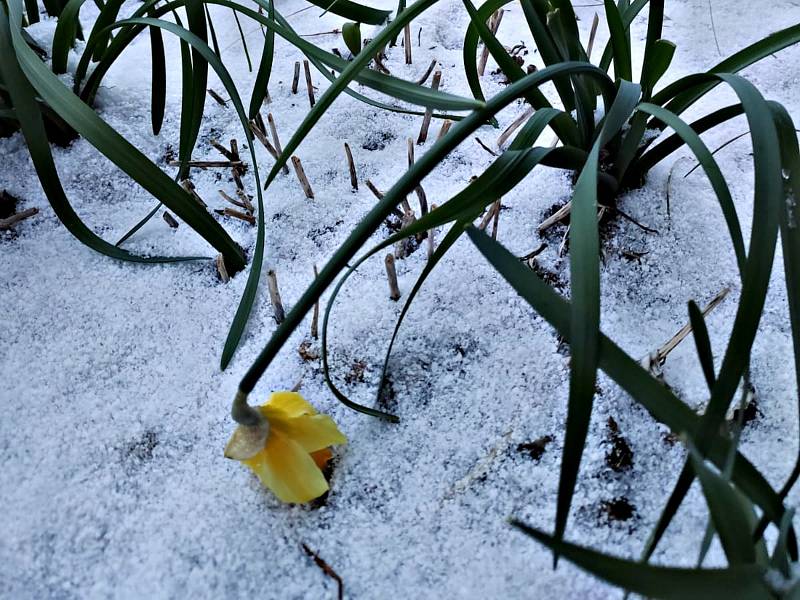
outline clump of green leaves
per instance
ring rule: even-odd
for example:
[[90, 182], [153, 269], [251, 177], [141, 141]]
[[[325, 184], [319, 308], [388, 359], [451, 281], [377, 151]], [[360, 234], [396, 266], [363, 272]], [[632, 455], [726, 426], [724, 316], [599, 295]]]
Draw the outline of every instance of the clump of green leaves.
[[[233, 104], [250, 150], [257, 196], [257, 234], [247, 284], [222, 353], [222, 368], [228, 365], [238, 345], [255, 299], [262, 265], [265, 240], [263, 194], [248, 120], [256, 117], [265, 98], [273, 63], [276, 34], [299, 48], [320, 73], [332, 82], [332, 89], [320, 99], [315, 117], [310, 115], [299, 134], [288, 143], [286, 157], [292, 152], [337, 95], [343, 92], [375, 107], [422, 116], [423, 112], [395, 106], [372, 99], [347, 87], [352, 80], [419, 107], [450, 111], [469, 110], [482, 103], [433, 90], [367, 69], [372, 54], [357, 57], [351, 63], [311, 44], [297, 34], [269, 0], [256, 0], [258, 11], [229, 0], [145, 0], [129, 17], [119, 18], [122, 0], [103, 2], [97, 18], [86, 39], [75, 71], [72, 91], [56, 75], [66, 72], [68, 55], [76, 40], [84, 37], [78, 17], [85, 0], [69, 0], [66, 4], [46, 3], [47, 12], [58, 18], [52, 49], [52, 70], [45, 65], [42, 55], [25, 31], [25, 25], [39, 20], [36, 1], [0, 0], [0, 46], [3, 58], [0, 65], [0, 134], [21, 130], [45, 193], [59, 218], [82, 243], [113, 258], [139, 262], [195, 261], [204, 257], [144, 257], [125, 250], [121, 245], [154, 215], [163, 204], [221, 253], [229, 273], [236, 273], [246, 267], [245, 253], [216, 220], [177, 183], [186, 177], [204, 116], [208, 68], [215, 70]], [[182, 97], [178, 154], [180, 165], [173, 180], [98, 115], [91, 107], [104, 78], [126, 48], [140, 35], [149, 35], [152, 67], [151, 119], [153, 134], [158, 134], [164, 121], [166, 100], [166, 62], [163, 33], [177, 37], [181, 51]], [[104, 240], [86, 226], [73, 209], [61, 185], [49, 146], [50, 141], [68, 142], [78, 133], [157, 199], [156, 206], [115, 244]], [[238, 22], [240, 16], [260, 24], [265, 29], [263, 48], [247, 110], [221, 56], [208, 6], [227, 7]], [[343, 0], [331, 5], [323, 0], [311, 0], [311, 3], [358, 23], [377, 25], [386, 21], [390, 12]], [[421, 11], [411, 11], [392, 25], [398, 29]], [[348, 36], [355, 45], [358, 31], [357, 24], [348, 28]], [[275, 167], [266, 179], [268, 186], [280, 169]], [[186, 24], [180, 18], [185, 12]]]
[[[720, 428], [747, 368], [765, 299], [779, 233], [781, 239], [795, 353], [795, 368], [800, 378], [800, 250], [796, 203], [786, 201], [800, 193], [800, 162], [794, 125], [782, 105], [766, 100], [738, 71], [800, 40], [800, 25], [784, 29], [734, 54], [705, 72], [685, 77], [656, 90], [673, 57], [675, 46], [662, 38], [664, 0], [603, 2], [610, 40], [597, 66], [591, 62], [581, 41], [571, 3], [567, 0], [521, 0], [525, 18], [546, 68], [527, 75], [486, 26], [487, 18], [510, 0], [489, 0], [477, 10], [470, 0], [462, 0], [471, 20], [464, 42], [464, 66], [474, 97], [482, 102], [427, 151], [360, 222], [278, 328], [239, 385], [241, 393], [249, 393], [287, 339], [328, 286], [342, 273], [327, 307], [323, 326], [322, 353], [325, 378], [336, 397], [355, 410], [393, 421], [395, 416], [351, 402], [336, 386], [328, 369], [327, 320], [338, 291], [357, 267], [374, 254], [411, 235], [449, 224], [450, 228], [409, 293], [387, 351], [383, 374], [401, 322], [424, 281], [455, 242], [465, 233], [494, 268], [571, 345], [570, 388], [554, 536], [516, 524], [558, 554], [613, 583], [652, 597], [705, 597], [723, 592], [738, 597], [770, 597], [787, 593], [765, 574], [789, 575], [788, 562], [798, 560], [796, 536], [783, 500], [800, 473], [800, 463], [779, 493], [736, 448], [736, 441]], [[624, 190], [641, 184], [651, 168], [685, 145], [692, 151], [711, 182], [727, 225], [742, 280], [741, 297], [720, 370], [716, 372], [702, 314], [690, 305], [698, 352], [709, 387], [709, 402], [703, 416], [695, 413], [601, 332], [598, 209]], [[643, 555], [646, 563], [697, 477], [708, 500], [713, 529], [719, 536], [731, 567], [727, 569], [664, 569], [608, 557], [563, 541], [590, 420], [598, 368], [604, 372], [661, 423], [683, 437], [691, 453]], [[566, 300], [501, 245], [479, 231], [472, 223], [491, 203], [508, 192], [536, 167], [568, 168], [576, 173], [569, 237], [572, 301]], [[524, 98], [536, 111], [511, 143], [484, 172], [457, 195], [353, 261], [387, 216], [449, 153], [508, 105]], [[750, 128], [755, 174], [752, 226], [747, 249], [727, 182], [699, 134], [744, 113]], [[482, 39], [511, 85], [488, 100], [481, 90], [475, 53]], [[721, 83], [735, 92], [739, 101], [687, 124], [679, 115]], [[629, 29], [633, 19], [647, 6], [649, 17], [642, 72], [634, 82]], [[398, 31], [395, 21], [364, 49], [361, 56], [373, 54]], [[771, 522], [782, 534], [770, 557], [765, 550], [764, 530]], [[561, 143], [557, 148], [535, 145], [546, 127], [552, 128]], [[554, 108], [539, 88], [552, 81], [562, 104]], [[324, 108], [310, 114], [293, 141], [300, 142]], [[421, 0], [402, 11], [415, 16], [433, 2]], [[675, 133], [654, 144], [657, 134], [669, 128]], [[364, 66], [354, 63], [342, 75]], [[601, 119], [595, 119], [601, 101]], [[333, 86], [328, 95], [342, 91]]]

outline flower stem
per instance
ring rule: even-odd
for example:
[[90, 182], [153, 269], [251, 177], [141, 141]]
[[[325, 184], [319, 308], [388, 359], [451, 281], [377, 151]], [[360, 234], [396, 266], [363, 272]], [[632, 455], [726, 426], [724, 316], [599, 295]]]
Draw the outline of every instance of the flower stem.
[[239, 389], [233, 401], [231, 412], [232, 418], [239, 424], [247, 426], [255, 426], [260, 425], [263, 421], [263, 417], [258, 410], [250, 406], [247, 401], [247, 394]]

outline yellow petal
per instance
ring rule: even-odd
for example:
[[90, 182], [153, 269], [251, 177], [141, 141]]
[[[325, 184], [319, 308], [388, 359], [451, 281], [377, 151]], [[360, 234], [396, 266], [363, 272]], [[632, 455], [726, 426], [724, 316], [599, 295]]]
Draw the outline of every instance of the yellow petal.
[[322, 470], [332, 458], [333, 454], [329, 447], [324, 449], [317, 451], [311, 453], [311, 456], [317, 466]]
[[256, 473], [264, 486], [271, 490], [281, 501], [289, 503], [304, 503], [323, 495], [329, 488], [324, 476], [309, 453], [303, 449], [301, 445], [288, 438], [281, 432], [273, 429], [270, 433], [264, 450], [251, 459], [242, 462]]
[[305, 415], [289, 419], [273, 418], [270, 422], [273, 429], [279, 431], [303, 447], [306, 452], [313, 452], [334, 445], [347, 443], [347, 439], [340, 431], [333, 420], [329, 416], [319, 414], [315, 415]]
[[295, 417], [306, 414], [312, 415], [316, 414], [316, 410], [298, 392], [282, 391], [278, 391], [271, 394], [268, 402], [260, 407], [262, 413], [269, 418], [278, 415], [288, 418]]

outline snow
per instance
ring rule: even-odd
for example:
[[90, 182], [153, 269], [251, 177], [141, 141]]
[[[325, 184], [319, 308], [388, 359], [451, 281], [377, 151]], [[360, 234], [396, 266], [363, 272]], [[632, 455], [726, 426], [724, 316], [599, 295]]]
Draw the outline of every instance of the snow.
[[[414, 303], [396, 345], [391, 373], [400, 423], [392, 426], [340, 406], [324, 385], [319, 363], [301, 360], [296, 348], [310, 337], [307, 319], [263, 377], [252, 400], [302, 381], [304, 397], [335, 418], [350, 444], [337, 450], [331, 495], [321, 507], [284, 506], [262, 489], [249, 471], [221, 455], [234, 426], [227, 413], [239, 380], [276, 327], [264, 284], [241, 347], [226, 373], [217, 369], [223, 342], [246, 280], [242, 273], [225, 286], [217, 280], [212, 261], [146, 266], [116, 262], [84, 248], [58, 223], [35, 178], [20, 135], [0, 140], [0, 186], [42, 212], [2, 237], [0, 347], [3, 416], [0, 432], [0, 595], [11, 598], [258, 597], [275, 598], [334, 597], [335, 585], [300, 548], [304, 542], [341, 575], [347, 597], [618, 597], [618, 593], [563, 561], [554, 572], [548, 551], [509, 527], [511, 515], [540, 528], [552, 529], [567, 395], [568, 358], [550, 330], [463, 238], [436, 269]], [[703, 304], [728, 285], [732, 294], [707, 318], [718, 364], [733, 319], [739, 286], [734, 256], [715, 197], [700, 171], [682, 178], [692, 163], [684, 157], [671, 180], [671, 218], [666, 217], [665, 190], [675, 156], [653, 171], [646, 186], [622, 199], [623, 210], [660, 233], [652, 235], [621, 219], [603, 244], [603, 331], [637, 358], [664, 344], [685, 322], [688, 299]], [[287, 310], [375, 200], [364, 184], [352, 194], [341, 143], [350, 142], [361, 183], [369, 178], [384, 191], [406, 170], [406, 139], [417, 135], [421, 118], [384, 113], [343, 95], [298, 150], [317, 199], [308, 201], [293, 175], [279, 176], [266, 195], [266, 269], [275, 269]], [[684, 459], [683, 449], [665, 442], [665, 431], [603, 375], [567, 534], [569, 539], [622, 556], [637, 557]], [[743, 450], [779, 486], [793, 465], [798, 441], [795, 378], [779, 247], [770, 294], [751, 363], [760, 414], [743, 432]], [[348, 281], [332, 314], [331, 368], [352, 400], [371, 405], [384, 350], [401, 305], [389, 301], [382, 262], [377, 256]], [[180, 89], [176, 45], [168, 39], [170, 74], [167, 120], [159, 137], [149, 133], [149, 44], [145, 36], [130, 47], [97, 96], [102, 116], [162, 167], [167, 146], [177, 146]], [[151, 198], [81, 140], [54, 152], [65, 189], [79, 214], [107, 239], [115, 240], [154, 206]], [[440, 0], [412, 29], [423, 28], [412, 66], [405, 66], [401, 48], [392, 49], [386, 64], [397, 75], [415, 80], [435, 57], [443, 67], [442, 90], [468, 96], [459, 49], [468, 18], [458, 0]], [[564, 172], [538, 169], [503, 200], [498, 239], [520, 256], [541, 245], [535, 228], [550, 208], [569, 199], [570, 181]], [[668, 1], [665, 36], [679, 46], [669, 78], [704, 69], [718, 61], [706, 0]], [[783, 0], [767, 12], [756, 3], [712, 0], [714, 22], [722, 56], [800, 19], [800, 3]], [[296, 96], [289, 91], [296, 51], [279, 39], [267, 110], [273, 112], [284, 144], [308, 111], [303, 81]], [[797, 67], [800, 49], [791, 48], [744, 72], [748, 78], [800, 121]], [[429, 201], [442, 204], [493, 159], [470, 138], [423, 182]], [[694, 488], [656, 558], [661, 563], [693, 565], [706, 519], [704, 500]], [[129, 241], [130, 250], [213, 257], [213, 251], [184, 224], [172, 231], [158, 216]], [[752, 205], [752, 169], [746, 137], [719, 153], [747, 239]], [[668, 356], [664, 378], [691, 406], [702, 407], [706, 388], [689, 339]], [[230, 11], [212, 11], [223, 54], [246, 102], [252, 83]], [[244, 139], [234, 113], [210, 100], [195, 158], [219, 159], [209, 140]], [[611, 416], [634, 454], [632, 469], [618, 474], [606, 465]], [[194, 170], [193, 181], [212, 209], [225, 206], [215, 190], [235, 190], [227, 174]], [[549, 233], [539, 263], [567, 286], [569, 268], [556, 252], [564, 228]], [[288, 18], [300, 33], [328, 32], [342, 21], [313, 8]], [[510, 4], [499, 33], [507, 45], [527, 39], [520, 7]], [[425, 261], [425, 247], [397, 264], [401, 290], [407, 295]], [[631, 520], [612, 522], [603, 513], [603, 503], [624, 497], [636, 508]], [[741, 119], [703, 136], [711, 149], [746, 128]], [[253, 248], [255, 230], [225, 218], [224, 227], [246, 248]], [[547, 435], [554, 437], [538, 461], [516, 447]], [[732, 100], [722, 88], [691, 111], [696, 115]], [[48, 44], [55, 22], [48, 19], [30, 29], [36, 39]], [[355, 360], [366, 363], [364, 382], [343, 383]], [[260, 30], [245, 22], [251, 54], [259, 53]], [[513, 104], [499, 118], [503, 129], [525, 109]], [[482, 78], [487, 97], [503, 88], [496, 75]], [[298, 0], [286, 0], [278, 7], [286, 16], [307, 5]], [[585, 37], [596, 8], [578, 8]], [[345, 45], [333, 36], [310, 38], [326, 48]], [[490, 147], [500, 132], [486, 127], [478, 134]], [[265, 173], [273, 161], [259, 146], [259, 165]], [[637, 20], [632, 39], [641, 47], [645, 29]], [[725, 561], [715, 543], [706, 564]], [[82, 17], [89, 27], [96, 10], [87, 4]], [[314, 72], [319, 95], [328, 83]], [[644, 253], [629, 261], [622, 251]]]

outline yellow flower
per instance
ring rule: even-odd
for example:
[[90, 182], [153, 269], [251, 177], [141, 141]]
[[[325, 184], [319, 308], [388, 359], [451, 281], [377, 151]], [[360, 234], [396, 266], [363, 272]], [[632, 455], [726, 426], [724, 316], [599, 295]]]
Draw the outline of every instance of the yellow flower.
[[334, 444], [344, 444], [347, 440], [329, 416], [319, 414], [298, 392], [281, 391], [272, 393], [267, 403], [257, 408], [262, 418], [257, 425], [239, 425], [225, 448], [225, 456], [242, 462], [258, 476], [264, 486], [271, 490], [280, 500], [289, 503], [304, 503], [323, 495], [330, 488], [321, 470], [332, 456], [329, 447]]

